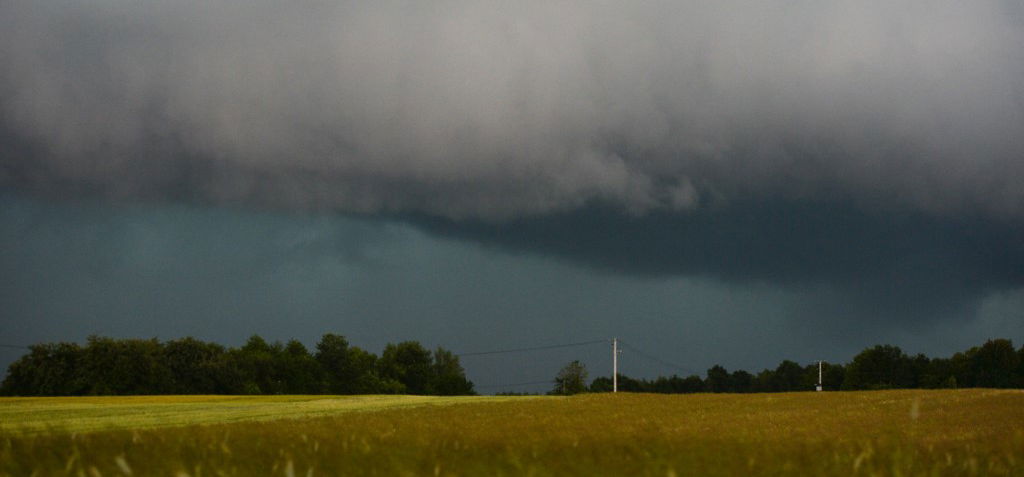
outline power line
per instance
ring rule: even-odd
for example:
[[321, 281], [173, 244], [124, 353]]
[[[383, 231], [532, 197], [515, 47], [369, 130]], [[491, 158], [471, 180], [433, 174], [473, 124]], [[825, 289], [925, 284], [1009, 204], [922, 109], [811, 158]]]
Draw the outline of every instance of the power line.
[[690, 368], [673, 363], [648, 354], [620, 339], [619, 343], [630, 350], [637, 355], [667, 367], [676, 369], [689, 374], [699, 374], [699, 373]]
[[515, 383], [503, 384], [479, 385], [474, 385], [474, 388], [482, 389], [521, 386], [543, 384], [551, 384], [555, 381], [548, 379], [550, 380], [527, 382]]
[[543, 350], [560, 348], [575, 347], [608, 342], [605, 338], [601, 340], [596, 340], [581, 342], [532, 347], [511, 349], [489, 351], [461, 353], [455, 355], [460, 357], [499, 354]]
[[17, 345], [5, 344], [0, 344], [0, 347], [7, 348], [26, 349], [30, 349], [30, 347], [26, 346]]
[[[509, 349], [462, 353], [455, 355], [461, 357], [513, 353], [535, 351], [584, 346], [602, 343], [608, 343], [607, 339], [549, 345]], [[525, 382], [500, 384], [480, 385], [474, 385], [474, 388], [479, 389], [511, 388], [513, 387], [546, 384], [552, 384], [555, 380], [547, 379], [548, 380]]]

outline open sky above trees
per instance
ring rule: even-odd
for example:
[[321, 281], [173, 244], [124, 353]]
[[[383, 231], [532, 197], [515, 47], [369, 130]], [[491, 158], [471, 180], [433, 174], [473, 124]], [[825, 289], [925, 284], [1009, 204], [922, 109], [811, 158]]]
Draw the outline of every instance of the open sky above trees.
[[[866, 346], [887, 342], [912, 353], [946, 356], [995, 337], [1024, 342], [1024, 8], [1016, 0], [928, 1], [609, 2], [358, 2], [12, 0], [0, 5], [0, 336], [5, 344], [84, 340], [89, 334], [169, 340], [189, 335], [238, 347], [249, 334], [313, 345], [324, 333], [339, 333], [373, 351], [407, 338], [462, 353], [620, 337], [655, 357], [701, 372], [714, 364], [751, 370], [784, 360], [846, 362]], [[462, 360], [468, 377], [480, 386], [497, 374], [517, 383], [550, 379], [565, 363], [579, 358], [596, 375], [610, 364], [610, 349], [598, 346]], [[626, 353], [622, 372], [641, 377], [675, 372]], [[3, 367], [25, 350], [3, 348]]]

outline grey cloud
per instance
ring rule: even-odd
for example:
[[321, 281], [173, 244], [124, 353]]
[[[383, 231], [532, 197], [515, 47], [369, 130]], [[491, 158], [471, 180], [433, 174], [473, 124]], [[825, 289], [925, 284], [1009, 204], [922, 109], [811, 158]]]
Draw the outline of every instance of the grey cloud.
[[598, 201], [632, 214], [696, 209], [771, 198], [809, 202], [843, 200], [871, 210], [908, 210], [943, 216], [984, 216], [1017, 222], [1024, 212], [1024, 20], [1018, 1], [932, 1], [606, 2], [505, 2], [147, 1], [9, 0], [0, 5], [0, 183], [42, 194], [150, 198], [366, 213], [419, 213], [458, 219], [502, 220], [572, 211]]

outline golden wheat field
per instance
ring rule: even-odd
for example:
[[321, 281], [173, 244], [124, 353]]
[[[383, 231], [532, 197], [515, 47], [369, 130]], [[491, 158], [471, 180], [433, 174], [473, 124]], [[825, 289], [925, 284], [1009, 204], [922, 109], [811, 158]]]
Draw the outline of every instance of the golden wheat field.
[[935, 391], [896, 391], [764, 394], [743, 395], [705, 394], [692, 395], [596, 394], [567, 397], [495, 397], [331, 396], [235, 397], [211, 396], [52, 398], [8, 398], [0, 400], [0, 475], [19, 476], [37, 475], [108, 476], [135, 475], [202, 476], [241, 475], [313, 476], [348, 475], [1024, 475], [1024, 391], [971, 390]]

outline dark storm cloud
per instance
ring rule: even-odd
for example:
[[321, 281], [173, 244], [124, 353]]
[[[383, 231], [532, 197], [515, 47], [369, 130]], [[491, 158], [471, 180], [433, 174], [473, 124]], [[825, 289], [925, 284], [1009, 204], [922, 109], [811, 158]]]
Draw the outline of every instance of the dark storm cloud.
[[831, 296], [829, 314], [837, 316], [836, 301], [847, 301], [852, 306], [846, 318], [930, 320], [972, 315], [972, 306], [993, 292], [1024, 287], [1024, 225], [977, 219], [946, 219], [915, 212], [881, 214], [869, 213], [846, 204], [806, 204], [774, 201], [742, 204], [714, 210], [702, 210], [688, 214], [653, 213], [638, 217], [620, 214], [594, 207], [569, 213], [521, 219], [499, 225], [482, 222], [421, 218], [412, 221], [437, 234], [487, 243], [514, 251], [539, 251], [602, 270], [651, 277], [679, 275], [701, 276], [733, 283], [767, 283], [816, 292], [820, 296]]
[[[83, 337], [89, 333], [175, 336], [199, 332], [214, 333], [236, 339], [230, 332], [243, 328], [245, 334], [269, 329], [283, 336], [299, 317], [330, 317], [347, 289], [338, 277], [341, 271], [381, 268], [379, 249], [391, 246], [399, 235], [388, 223], [339, 218], [245, 213], [239, 210], [147, 205], [113, 206], [100, 202], [67, 203], [30, 200], [0, 192], [0, 303], [4, 303], [5, 317], [0, 322], [0, 334], [20, 344], [64, 336]], [[316, 333], [314, 327], [294, 331], [306, 339]]]
[[43, 194], [157, 198], [369, 213], [386, 212], [494, 220], [568, 212], [598, 200], [630, 213], [696, 210], [704, 205], [779, 198], [808, 203], [840, 199], [874, 210], [905, 209], [943, 216], [987, 216], [1014, 222], [1024, 211], [1024, 18], [1019, 1], [840, 1], [508, 2], [150, 1], [8, 0], [0, 5], [0, 115], [4, 145], [0, 183]]
[[830, 314], [849, 301], [850, 317], [969, 316], [971, 307], [993, 292], [1024, 287], [1024, 9], [1019, 1], [824, 1], [522, 2], [442, 1], [434, 2], [248, 1], [7, 0], [0, 10], [0, 186], [35, 195], [222, 204], [283, 210], [314, 210], [402, 218], [436, 234], [561, 257], [578, 264], [642, 277], [699, 276], [731, 282], [814, 288]]

